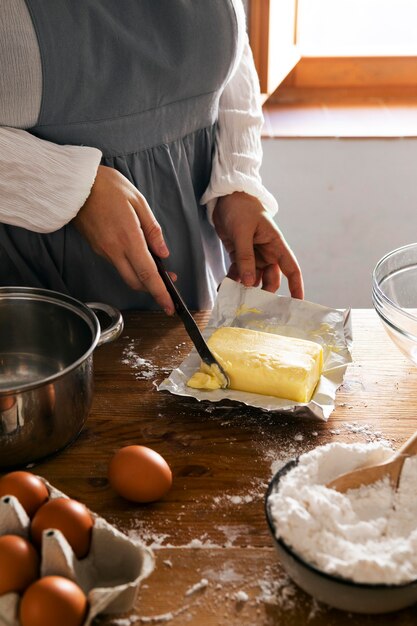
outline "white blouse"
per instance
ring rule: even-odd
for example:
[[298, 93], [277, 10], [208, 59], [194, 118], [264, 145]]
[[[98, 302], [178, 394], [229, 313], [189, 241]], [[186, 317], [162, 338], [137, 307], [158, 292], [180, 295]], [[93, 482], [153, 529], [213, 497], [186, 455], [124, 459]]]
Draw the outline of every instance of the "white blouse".
[[[0, 222], [25, 228], [36, 232], [45, 233], [57, 230], [73, 219], [88, 197], [101, 159], [101, 152], [93, 147], [61, 145], [37, 138], [24, 130], [37, 124], [42, 94], [41, 59], [35, 31], [24, 0], [1, 0], [0, 5]], [[245, 28], [245, 16], [241, 0], [233, 0], [238, 21], [239, 42], [236, 65], [220, 99], [215, 151], [210, 183], [200, 201], [207, 205], [210, 219], [218, 197], [237, 191], [243, 191], [258, 198], [270, 214], [275, 214], [278, 208], [275, 198], [263, 187], [259, 171], [262, 159], [261, 132], [263, 121], [258, 80]]]

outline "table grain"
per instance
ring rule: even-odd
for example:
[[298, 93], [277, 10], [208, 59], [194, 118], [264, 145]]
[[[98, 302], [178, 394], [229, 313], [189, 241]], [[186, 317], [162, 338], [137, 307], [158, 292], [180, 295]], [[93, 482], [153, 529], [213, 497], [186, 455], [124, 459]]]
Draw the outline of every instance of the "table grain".
[[[78, 440], [55, 457], [37, 465], [33, 470], [70, 496], [78, 499], [122, 531], [152, 547], [156, 558], [156, 569], [141, 587], [134, 610], [130, 614], [100, 617], [97, 621], [101, 626], [167, 623], [171, 626], [186, 625], [332, 626], [337, 625], [362, 626], [379, 623], [407, 626], [415, 623], [417, 612], [415, 608], [379, 617], [345, 613], [317, 603], [293, 584], [280, 566], [265, 519], [264, 494], [271, 476], [283, 463], [316, 446], [334, 441], [359, 442], [387, 439], [396, 447], [417, 429], [417, 371], [390, 341], [373, 310], [354, 310], [352, 314], [354, 343], [352, 364], [348, 367], [343, 385], [337, 393], [336, 408], [327, 422], [267, 413], [238, 405], [200, 403], [156, 390], [156, 386], [190, 351], [191, 345], [180, 321], [158, 312], [125, 312], [125, 331], [116, 342], [99, 347], [94, 353], [95, 393], [90, 416]], [[139, 443], [153, 448], [163, 455], [173, 470], [173, 488], [161, 502], [147, 505], [132, 505], [115, 495], [107, 481], [107, 466], [112, 455], [120, 446]], [[199, 325], [203, 328], [210, 314], [202, 312], [195, 315]]]

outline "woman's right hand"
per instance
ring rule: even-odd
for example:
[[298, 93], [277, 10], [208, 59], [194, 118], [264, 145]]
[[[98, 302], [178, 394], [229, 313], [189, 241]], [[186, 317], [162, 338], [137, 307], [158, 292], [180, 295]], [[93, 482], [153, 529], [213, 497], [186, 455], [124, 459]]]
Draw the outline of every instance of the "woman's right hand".
[[[133, 290], [148, 291], [169, 316], [174, 313], [174, 305], [159, 274], [148, 248], [159, 257], [165, 258], [169, 256], [169, 251], [164, 240], [160, 226], [156, 220], [145, 198], [128, 179], [115, 169], [100, 164], [95, 181], [88, 198], [73, 221], [77, 229], [87, 240], [94, 251], [109, 260], [116, 268], [124, 280]], [[175, 279], [175, 275], [170, 275]]]

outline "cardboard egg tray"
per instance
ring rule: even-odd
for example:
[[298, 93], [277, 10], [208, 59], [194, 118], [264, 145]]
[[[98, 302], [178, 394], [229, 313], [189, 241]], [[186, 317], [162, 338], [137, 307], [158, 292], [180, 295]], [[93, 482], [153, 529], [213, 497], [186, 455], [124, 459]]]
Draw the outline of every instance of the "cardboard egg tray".
[[[138, 542], [129, 538], [103, 519], [90, 511], [94, 521], [91, 544], [89, 554], [79, 561], [62, 533], [56, 530], [46, 530], [43, 534], [40, 576], [59, 575], [70, 579], [77, 583], [87, 596], [88, 602], [88, 613], [82, 626], [88, 626], [99, 613], [113, 613], [126, 612], [133, 607], [141, 581], [150, 575], [154, 568], [154, 558], [151, 550]], [[30, 519], [19, 502], [14, 496], [6, 496], [0, 499], [0, 535], [13, 534], [29, 539]], [[0, 626], [19, 626], [18, 613], [19, 596], [16, 592], [0, 596]], [[50, 498], [68, 497], [41, 478], [50, 492]]]

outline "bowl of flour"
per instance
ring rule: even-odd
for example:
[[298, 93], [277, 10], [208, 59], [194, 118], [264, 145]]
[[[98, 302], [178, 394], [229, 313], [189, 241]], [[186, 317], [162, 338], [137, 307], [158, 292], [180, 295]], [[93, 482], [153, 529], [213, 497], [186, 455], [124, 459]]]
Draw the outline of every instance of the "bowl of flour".
[[333, 443], [316, 448], [292, 461], [279, 470], [270, 483], [265, 502], [267, 520], [282, 564], [296, 584], [320, 601], [337, 608], [351, 612], [366, 613], [383, 613], [402, 609], [417, 602], [417, 456], [406, 459], [398, 488], [394, 489], [387, 479], [342, 494], [327, 488], [326, 484], [339, 475], [365, 465], [381, 463], [392, 455], [392, 450], [381, 443], [359, 444]]

